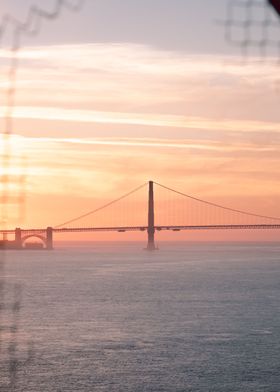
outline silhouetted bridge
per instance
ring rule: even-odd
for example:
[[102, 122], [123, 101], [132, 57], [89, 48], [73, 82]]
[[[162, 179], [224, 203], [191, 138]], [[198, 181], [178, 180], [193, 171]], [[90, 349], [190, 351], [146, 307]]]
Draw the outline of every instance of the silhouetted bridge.
[[[172, 231], [176, 232], [184, 230], [188, 230], [192, 231], [197, 230], [269, 230], [280, 229], [280, 218], [256, 214], [231, 208], [226, 207], [190, 196], [159, 184], [150, 181], [150, 182], [139, 187], [125, 195], [103, 206], [57, 226], [53, 227], [24, 229], [19, 228], [8, 230], [0, 230], [4, 237], [10, 235], [14, 235], [14, 248], [19, 249], [23, 249], [26, 241], [30, 238], [37, 238], [41, 240], [47, 249], [53, 249], [53, 233], [77, 233], [100, 232], [146, 232], [148, 237], [147, 250], [156, 250], [155, 241], [155, 233], [162, 231]], [[179, 195], [187, 198], [193, 202], [204, 207], [202, 219], [207, 215], [209, 216], [209, 209], [214, 209], [219, 212], [220, 220], [221, 218], [220, 210], [231, 214], [231, 219], [238, 217], [245, 217], [255, 221], [262, 220], [263, 222], [246, 223], [210, 224], [162, 225], [155, 224], [154, 183], [169, 191], [177, 193]], [[148, 194], [147, 225], [115, 226], [71, 227], [66, 226], [91, 215], [112, 205], [136, 192], [146, 185], [148, 185]], [[231, 220], [223, 215], [222, 218]]]

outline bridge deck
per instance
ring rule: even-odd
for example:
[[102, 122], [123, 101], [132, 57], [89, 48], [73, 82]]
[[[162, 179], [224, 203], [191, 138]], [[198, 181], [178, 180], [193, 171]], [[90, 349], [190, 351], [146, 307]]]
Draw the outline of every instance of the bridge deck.
[[[280, 224], [258, 224], [252, 225], [249, 224], [245, 225], [202, 225], [166, 226], [155, 226], [155, 231], [170, 231], [193, 230], [253, 230], [280, 229]], [[147, 231], [149, 226], [129, 226], [127, 227], [90, 227], [82, 228], [84, 227], [68, 228], [53, 228], [53, 233], [61, 233], [94, 232], [104, 232], [109, 231], [113, 232], [140, 231]], [[45, 233], [47, 229], [37, 228], [31, 228], [29, 229], [21, 229], [22, 234], [32, 234]], [[0, 234], [14, 234], [15, 230], [10, 229], [8, 230], [0, 230]]]

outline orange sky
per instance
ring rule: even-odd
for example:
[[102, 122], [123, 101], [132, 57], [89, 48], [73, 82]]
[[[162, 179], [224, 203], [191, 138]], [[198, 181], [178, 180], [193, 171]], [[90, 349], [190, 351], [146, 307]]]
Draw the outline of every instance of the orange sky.
[[[9, 226], [41, 226], [54, 225], [95, 208], [151, 179], [200, 198], [262, 214], [280, 216], [279, 201], [280, 194], [279, 179], [279, 93], [277, 86], [279, 67], [271, 60], [264, 64], [252, 59], [246, 66], [233, 57], [224, 58], [218, 55], [190, 55], [180, 52], [169, 52], [145, 45], [102, 43], [40, 47], [32, 47], [21, 52], [21, 65], [18, 75], [17, 103], [14, 114], [14, 134], [10, 139], [12, 155], [11, 166], [5, 170], [10, 179]], [[23, 188], [26, 196], [24, 221], [19, 222], [17, 203]], [[3, 101], [7, 80], [2, 72], [0, 80]], [[187, 234], [176, 238], [201, 239], [201, 233]], [[205, 237], [215, 239], [229, 238], [226, 233], [216, 233]], [[268, 234], [247, 234], [250, 239], [268, 238]], [[146, 204], [141, 203], [139, 198], [145, 222]], [[239, 239], [241, 233], [231, 233], [230, 238]], [[163, 239], [174, 239], [174, 235], [161, 235]], [[127, 233], [125, 239], [137, 237]], [[276, 234], [269, 234], [269, 238], [278, 238]], [[8, 52], [1, 51], [2, 59]], [[4, 111], [2, 107], [0, 115], [3, 119]], [[80, 225], [92, 224], [89, 220]]]

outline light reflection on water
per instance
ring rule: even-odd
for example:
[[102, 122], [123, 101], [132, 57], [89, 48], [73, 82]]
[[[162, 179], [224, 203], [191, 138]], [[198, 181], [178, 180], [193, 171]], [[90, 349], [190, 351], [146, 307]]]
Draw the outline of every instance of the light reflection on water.
[[[219, 392], [248, 391], [277, 392], [280, 384], [280, 317], [279, 310], [280, 284], [280, 246], [273, 244], [223, 244], [161, 245], [161, 250], [152, 254], [142, 251], [142, 246], [138, 244], [112, 246], [103, 244], [81, 249], [59, 249], [52, 252], [32, 251], [10, 252], [6, 262], [6, 288], [15, 283], [23, 286], [17, 343], [17, 356], [19, 360], [15, 391], [39, 392], [70, 391], [154, 392], [212, 391]], [[5, 390], [8, 357], [2, 349], [0, 391]], [[33, 353], [29, 361], [25, 363], [28, 347], [31, 340]], [[9, 317], [6, 311], [6, 319], [2, 320], [3, 324], [9, 325]], [[8, 330], [3, 334], [9, 342]]]

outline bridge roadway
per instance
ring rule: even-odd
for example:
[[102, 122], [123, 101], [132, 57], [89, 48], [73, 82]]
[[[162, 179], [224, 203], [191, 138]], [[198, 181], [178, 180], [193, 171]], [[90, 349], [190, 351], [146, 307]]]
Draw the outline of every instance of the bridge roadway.
[[[261, 230], [268, 229], [280, 229], [280, 224], [246, 224], [248, 225], [240, 224], [234, 225], [179, 225], [175, 226], [159, 225], [155, 225], [154, 228], [155, 231], [170, 231], [193, 230], [241, 230], [246, 229], [250, 230], [261, 229]], [[56, 228], [52, 228], [53, 233], [66, 233], [89, 232], [104, 232], [108, 231], [113, 232], [141, 231], [147, 231], [149, 226], [129, 226], [119, 227], [92, 227]], [[21, 232], [28, 235], [33, 234], [45, 233], [47, 229], [37, 228], [29, 228], [25, 229], [21, 229]], [[12, 229], [6, 230], [0, 230], [0, 234], [14, 234], [16, 230]]]
[[[7, 230], [0, 230], [3, 236], [3, 242], [8, 249], [24, 249], [24, 242], [30, 238], [37, 237], [42, 241], [46, 249], [50, 250], [53, 249], [53, 233], [70, 233], [103, 232], [119, 232], [136, 231], [147, 232], [148, 240], [147, 250], [156, 250], [157, 248], [155, 244], [155, 232], [166, 231], [172, 231], [177, 232], [183, 230], [241, 230], [245, 229], [249, 230], [262, 229], [280, 229], [280, 224], [252, 224], [242, 225], [238, 224], [224, 225], [179, 225], [175, 226], [161, 225], [155, 225], [151, 224], [146, 226], [123, 226], [101, 227], [47, 227], [46, 229], [36, 228], [23, 229], [19, 228]], [[9, 235], [14, 235], [14, 241], [8, 241], [5, 237]]]

